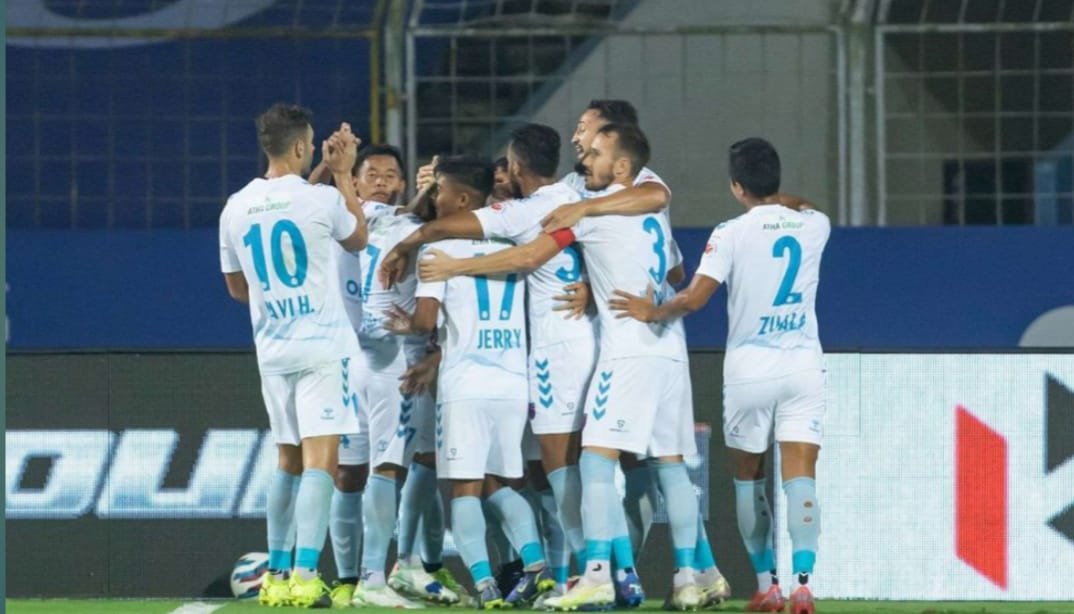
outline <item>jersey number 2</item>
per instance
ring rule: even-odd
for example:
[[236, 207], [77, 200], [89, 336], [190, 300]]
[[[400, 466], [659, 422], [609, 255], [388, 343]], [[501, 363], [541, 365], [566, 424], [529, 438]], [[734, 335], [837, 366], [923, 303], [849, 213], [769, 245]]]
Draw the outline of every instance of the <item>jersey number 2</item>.
[[[286, 287], [297, 288], [303, 284], [307, 275], [308, 255], [305, 243], [299, 228], [293, 221], [285, 219], [277, 221], [271, 230], [270, 245], [273, 267], [277, 277]], [[271, 285], [269, 280], [260, 223], [252, 225], [244, 238], [244, 245], [250, 246], [255, 270], [264, 291], [268, 291]], [[294, 259], [295, 272], [291, 273], [283, 252], [283, 237], [285, 233], [289, 238]]]
[[797, 304], [803, 302], [801, 293], [792, 291], [800, 266], [802, 256], [800, 243], [793, 236], [783, 236], [774, 243], [772, 254], [774, 258], [782, 258], [785, 252], [789, 252], [789, 262], [783, 278], [773, 302], [773, 306]]

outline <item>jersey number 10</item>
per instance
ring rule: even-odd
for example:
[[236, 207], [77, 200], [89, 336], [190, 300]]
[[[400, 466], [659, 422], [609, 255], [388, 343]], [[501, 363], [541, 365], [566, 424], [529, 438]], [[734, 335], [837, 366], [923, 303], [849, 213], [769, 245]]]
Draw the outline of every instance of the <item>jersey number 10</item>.
[[[273, 268], [278, 279], [287, 287], [296, 288], [303, 284], [307, 275], [308, 255], [305, 243], [299, 228], [293, 221], [285, 219], [277, 221], [271, 230], [270, 245]], [[267, 266], [260, 223], [252, 225], [244, 238], [244, 245], [250, 247], [255, 271], [264, 291], [269, 291], [271, 286], [267, 270]], [[283, 237], [286, 233], [289, 239], [295, 270], [291, 271], [284, 256], [283, 247]]]

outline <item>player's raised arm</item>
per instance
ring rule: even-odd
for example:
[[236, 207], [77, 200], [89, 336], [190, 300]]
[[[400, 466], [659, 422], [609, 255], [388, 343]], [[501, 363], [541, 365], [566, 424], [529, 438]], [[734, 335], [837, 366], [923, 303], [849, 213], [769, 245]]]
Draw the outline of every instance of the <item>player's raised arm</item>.
[[357, 220], [354, 232], [348, 237], [339, 242], [348, 251], [359, 251], [365, 248], [368, 242], [368, 230], [360, 199], [355, 191], [351, 174], [357, 155], [357, 150], [360, 140], [350, 132], [349, 125], [344, 122], [343, 127], [323, 143], [322, 150], [325, 162], [332, 174], [335, 185], [341, 194], [346, 208]]
[[517, 272], [527, 274], [535, 270], [545, 263], [567, 246], [574, 242], [574, 234], [568, 230], [549, 235], [545, 233], [529, 243], [482, 256], [462, 259], [456, 259], [438, 250], [432, 249], [426, 251], [425, 256], [418, 263], [419, 276], [424, 281], [441, 281], [462, 275], [485, 275]]

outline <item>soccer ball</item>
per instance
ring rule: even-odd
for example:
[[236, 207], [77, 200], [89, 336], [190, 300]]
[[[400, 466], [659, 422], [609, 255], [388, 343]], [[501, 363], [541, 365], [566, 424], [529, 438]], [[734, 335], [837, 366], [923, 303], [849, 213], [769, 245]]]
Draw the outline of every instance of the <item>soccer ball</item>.
[[262, 583], [262, 579], [267, 570], [268, 564], [268, 554], [261, 552], [246, 553], [238, 559], [230, 575], [230, 585], [234, 596], [239, 599], [251, 599], [257, 597]]

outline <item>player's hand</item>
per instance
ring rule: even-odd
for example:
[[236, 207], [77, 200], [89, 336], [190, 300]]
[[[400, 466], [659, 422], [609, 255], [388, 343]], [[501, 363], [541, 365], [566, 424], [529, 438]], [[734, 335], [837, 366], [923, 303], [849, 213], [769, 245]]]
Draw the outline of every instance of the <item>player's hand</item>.
[[777, 202], [782, 205], [799, 211], [811, 209], [815, 209], [814, 205], [802, 197], [781, 192], [776, 194], [774, 197]]
[[419, 279], [424, 282], [446, 281], [457, 275], [454, 269], [457, 259], [453, 258], [442, 251], [434, 248], [429, 248], [424, 252], [423, 256], [418, 263], [418, 271]]
[[351, 132], [349, 124], [343, 123], [340, 129], [333, 133], [322, 145], [322, 153], [324, 162], [334, 174], [350, 174], [356, 160], [358, 147], [362, 141]]
[[585, 205], [579, 202], [570, 204], [562, 205], [557, 208], [542, 220], [542, 228], [544, 233], [551, 233], [558, 230], [571, 228], [579, 222], [585, 216], [586, 212]]
[[384, 313], [386, 319], [383, 325], [386, 330], [398, 335], [408, 335], [413, 334], [412, 319], [412, 315], [404, 309], [399, 304], [394, 304]]
[[416, 187], [418, 192], [424, 191], [435, 184], [435, 169], [439, 161], [439, 156], [434, 156], [431, 162], [419, 168], [416, 177]]
[[552, 298], [560, 302], [553, 307], [553, 311], [567, 311], [566, 319], [582, 319], [586, 314], [591, 297], [589, 284], [584, 282], [578, 282], [564, 286], [564, 294], [558, 295]]
[[633, 318], [639, 321], [648, 323], [656, 321], [656, 307], [654, 299], [654, 290], [651, 285], [647, 290], [645, 297], [636, 296], [621, 290], [616, 290], [612, 293], [617, 297], [609, 299], [609, 306], [613, 311], [617, 311], [616, 318]]
[[388, 252], [383, 258], [377, 274], [380, 282], [386, 289], [390, 289], [397, 283], [405, 279], [409, 260], [409, 253], [399, 250], [398, 246]]
[[438, 350], [428, 354], [422, 359], [404, 372], [400, 379], [400, 391], [406, 395], [422, 394], [432, 389], [437, 379], [441, 354]]

